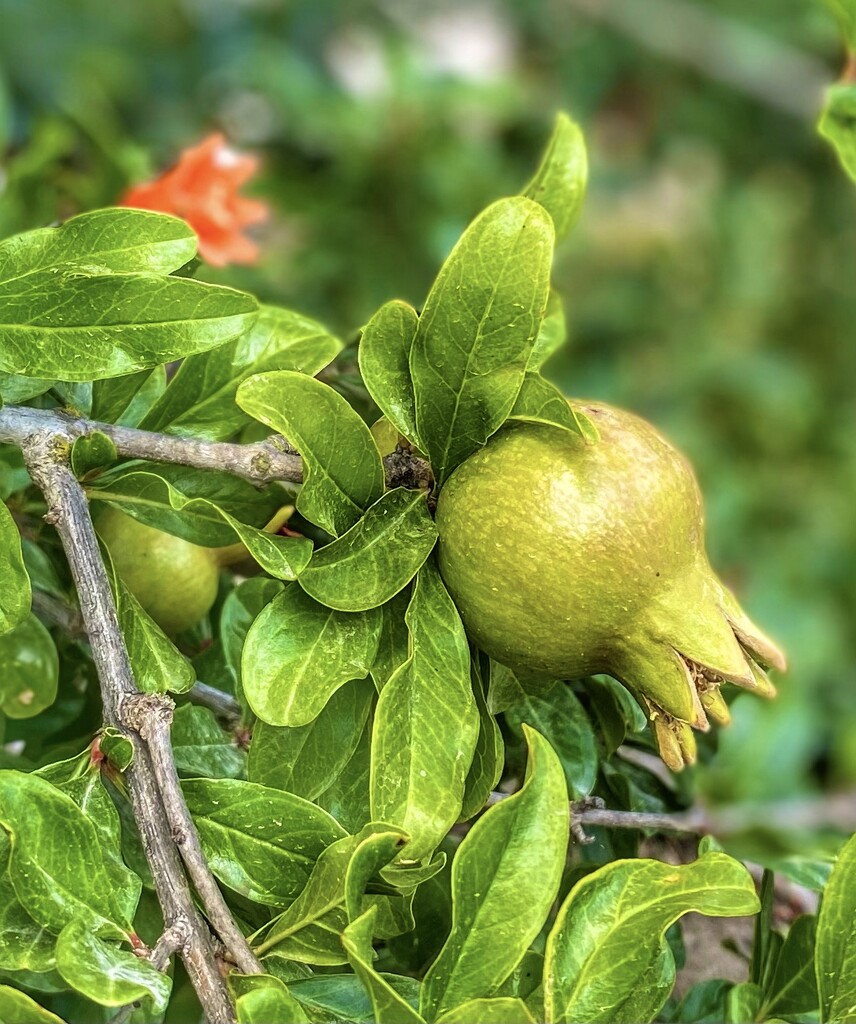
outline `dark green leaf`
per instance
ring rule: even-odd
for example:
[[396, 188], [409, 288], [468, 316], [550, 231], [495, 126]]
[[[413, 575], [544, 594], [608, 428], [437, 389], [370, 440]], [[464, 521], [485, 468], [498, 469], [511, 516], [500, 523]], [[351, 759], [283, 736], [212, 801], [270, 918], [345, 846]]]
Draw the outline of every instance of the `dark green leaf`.
[[115, 444], [108, 436], [99, 431], [94, 431], [87, 435], [79, 437], [73, 443], [71, 453], [71, 466], [74, 473], [79, 478], [84, 476], [92, 470], [104, 468], [117, 460], [118, 456]]
[[356, 833], [371, 820], [370, 793], [370, 771], [372, 723], [369, 719], [351, 757], [335, 781], [315, 801], [337, 819], [349, 832]]
[[[472, 684], [480, 721], [479, 733], [466, 783], [460, 816], [462, 820], [469, 820], [484, 807], [500, 779], [505, 761], [505, 748], [501, 732], [495, 718], [488, 710], [485, 698], [485, 689], [480, 668], [480, 660], [477, 656], [472, 662]], [[489, 664], [484, 657], [484, 664]]]
[[344, 830], [324, 811], [301, 798], [252, 783], [229, 779], [196, 779], [182, 782], [184, 796], [196, 824], [211, 869], [226, 885], [255, 902], [282, 907], [291, 902], [305, 886], [317, 858], [329, 845], [345, 835]]
[[727, 995], [732, 986], [731, 982], [719, 979], [699, 981], [684, 996], [676, 1010], [666, 1018], [672, 1024], [720, 1024], [725, 1020]]
[[256, 617], [266, 605], [284, 588], [280, 581], [263, 578], [253, 578], [244, 581], [231, 591], [224, 602], [220, 618], [220, 634], [225, 662], [234, 680], [236, 696], [246, 710], [241, 673], [241, 658], [247, 633]]
[[[327, 974], [295, 982], [290, 989], [310, 1011], [313, 1021], [328, 1021], [332, 1022], [351, 1021], [361, 1024], [372, 1024], [374, 1017], [372, 1003], [359, 978], [353, 974]], [[381, 974], [382, 978], [412, 1007], [418, 1003], [419, 983], [416, 979], [392, 974]]]
[[672, 865], [650, 860], [613, 861], [577, 882], [562, 907], [547, 942], [545, 969], [545, 1006], [549, 1020], [562, 1024], [583, 1020], [613, 1024], [635, 1024], [652, 1019], [663, 1004], [674, 981], [674, 960], [663, 937], [667, 927], [690, 910], [710, 916], [736, 916], [756, 913], [759, 906], [751, 877], [742, 864], [721, 853], [709, 852], [688, 865]]
[[30, 610], [31, 598], [30, 580], [24, 565], [20, 535], [9, 511], [4, 502], [0, 500], [0, 634], [6, 633], [24, 620]]
[[549, 216], [541, 206], [521, 196], [495, 202], [470, 225], [444, 264], [425, 303], [411, 353], [410, 365], [415, 397], [416, 424], [421, 446], [428, 456], [438, 483], [443, 484], [455, 467], [485, 443], [507, 418], [516, 400], [547, 304], [554, 232]]
[[511, 420], [544, 424], [568, 430], [582, 436], [591, 443], [598, 440], [599, 434], [595, 425], [581, 410], [575, 408], [556, 387], [536, 372], [529, 371], [525, 374], [520, 391], [509, 416]]
[[318, 323], [292, 311], [271, 306], [261, 306], [258, 317], [249, 330], [230, 343], [185, 359], [163, 395], [148, 412], [140, 425], [144, 429], [213, 440], [226, 440], [250, 421], [250, 417], [239, 408], [235, 401], [239, 385], [252, 374], [277, 370], [293, 371], [312, 376], [332, 360], [343, 345]]
[[235, 1006], [238, 1024], [309, 1024], [309, 1020], [300, 1005], [282, 981], [270, 975], [254, 975], [246, 976], [233, 973], [230, 977], [230, 986], [235, 997]]
[[423, 492], [398, 488], [384, 493], [357, 523], [337, 540], [316, 551], [300, 578], [300, 586], [316, 600], [328, 607], [343, 611], [356, 612], [378, 607], [404, 588], [422, 566], [435, 544], [437, 532]]
[[856, 1017], [856, 834], [841, 849], [823, 896], [817, 924], [816, 953], [816, 972], [822, 1022], [848, 1021]]
[[0, 710], [10, 718], [19, 719], [32, 718], [53, 704], [56, 698], [59, 673], [59, 667], [57, 651], [50, 633], [31, 612], [11, 631], [0, 634]]
[[303, 481], [296, 507], [306, 518], [335, 536], [339, 536], [357, 523], [364, 511], [380, 497], [384, 488], [384, 470], [378, 449], [368, 427], [343, 397], [322, 382], [296, 373], [282, 371], [255, 375], [244, 382], [238, 390], [237, 402], [246, 412], [284, 435], [301, 452], [304, 468]]
[[352, 967], [369, 994], [372, 1003], [376, 1024], [425, 1024], [423, 1017], [372, 967], [372, 939], [377, 908], [372, 908], [350, 924], [343, 934], [342, 941]]
[[461, 844], [452, 865], [453, 921], [452, 933], [424, 980], [421, 1010], [429, 1020], [469, 1000], [490, 996], [514, 970], [544, 923], [557, 892], [566, 857], [569, 826], [569, 805], [561, 764], [547, 742], [536, 731], [525, 728], [530, 753], [524, 784], [519, 792], [490, 809], [475, 824]]
[[244, 774], [247, 761], [246, 755], [223, 730], [210, 710], [188, 704], [177, 709], [174, 716], [171, 734], [175, 764], [180, 774], [187, 777], [238, 778]]
[[128, 933], [140, 893], [140, 880], [103, 848], [102, 838], [94, 824], [72, 799], [38, 776], [7, 770], [0, 772], [0, 822], [12, 835], [12, 851], [9, 865], [10, 877], [18, 898], [30, 915], [42, 925], [58, 933], [71, 919], [77, 919], [95, 930], [108, 923], [121, 933]]
[[21, 404], [48, 391], [54, 385], [55, 381], [29, 376], [0, 373], [0, 404]]
[[56, 955], [58, 971], [69, 984], [88, 999], [102, 1006], [117, 1007], [142, 999], [151, 1000], [151, 1010], [156, 1014], [164, 1010], [169, 999], [172, 985], [170, 978], [157, 970], [148, 962], [116, 944], [101, 939], [81, 920], [72, 920], [64, 927], [57, 941]]
[[146, 385], [151, 386], [151, 378], [157, 371], [142, 370], [125, 376], [100, 380], [94, 383], [93, 388], [91, 416], [93, 420], [110, 423], [117, 423], [126, 412]]
[[354, 752], [362, 734], [371, 708], [375, 691], [370, 682], [362, 679], [337, 690], [317, 717], [305, 726], [294, 728], [272, 726], [260, 721], [254, 729], [248, 764], [248, 777], [251, 781], [313, 800], [330, 787], [343, 771]]
[[98, 747], [100, 751], [107, 759], [111, 765], [121, 772], [125, 771], [133, 761], [134, 753], [134, 744], [126, 735], [111, 727], [104, 729], [98, 741]]
[[60, 1018], [37, 1003], [27, 994], [9, 986], [0, 985], [0, 1020], [5, 1024], [65, 1024]]
[[479, 730], [479, 715], [471, 689], [468, 645], [462, 622], [432, 560], [419, 571], [406, 617], [410, 634], [411, 656], [383, 688], [376, 710], [372, 743], [371, 807], [373, 819], [393, 823], [412, 836], [408, 854], [414, 861], [430, 854], [460, 815], [464, 788]]
[[542, 675], [516, 672], [506, 666], [490, 660], [490, 680], [488, 698], [488, 708], [494, 714], [498, 714], [529, 696], [536, 697], [545, 695], [559, 683], [556, 679]]
[[546, 208], [553, 220], [557, 241], [563, 239], [572, 228], [580, 212], [585, 195], [588, 171], [587, 155], [584, 137], [580, 127], [561, 111], [556, 118], [554, 129], [536, 174], [521, 192]]
[[813, 915], [802, 915], [793, 922], [780, 952], [773, 975], [764, 992], [765, 1015], [788, 1016], [818, 1011], [819, 1003], [817, 980], [814, 967], [817, 920]]
[[363, 329], [359, 350], [359, 366], [365, 385], [378, 407], [399, 432], [412, 443], [419, 446], [416, 429], [413, 385], [410, 372], [409, 359], [418, 324], [417, 312], [410, 306], [399, 300], [393, 300], [382, 306]]
[[358, 614], [335, 611], [320, 605], [296, 586], [287, 587], [262, 610], [248, 632], [243, 650], [241, 671], [244, 694], [254, 712], [267, 724], [293, 727], [306, 725], [315, 719], [335, 691], [350, 680], [362, 678], [368, 674], [377, 648], [381, 619], [377, 611]]
[[405, 617], [411, 594], [407, 587], [381, 607], [382, 621], [378, 650], [370, 672], [379, 693], [398, 668], [406, 662], [409, 656], [409, 634]]

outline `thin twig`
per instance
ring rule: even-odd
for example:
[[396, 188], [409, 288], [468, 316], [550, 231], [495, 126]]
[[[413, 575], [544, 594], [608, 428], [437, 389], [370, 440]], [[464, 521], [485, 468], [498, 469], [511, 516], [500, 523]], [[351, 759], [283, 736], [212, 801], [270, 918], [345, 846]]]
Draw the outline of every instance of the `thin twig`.
[[60, 627], [71, 639], [85, 638], [86, 632], [82, 616], [79, 610], [69, 604], [54, 596], [37, 589], [33, 589], [32, 596], [32, 610], [50, 624]]
[[[157, 970], [161, 972], [165, 971], [173, 955], [180, 952], [190, 939], [190, 933], [184, 921], [178, 921], [164, 931], [154, 948], [150, 950], [146, 959]], [[125, 1024], [141, 1004], [137, 1001], [125, 1005], [110, 1019], [109, 1024]]]
[[21, 445], [30, 474], [43, 493], [48, 506], [47, 519], [54, 524], [62, 542], [77, 590], [101, 689], [105, 723], [121, 730], [134, 744], [134, 758], [125, 775], [135, 816], [168, 928], [180, 922], [190, 936], [180, 953], [210, 1024], [234, 1024], [235, 1016], [224, 980], [219, 973], [210, 931], [196, 908], [161, 805], [154, 768], [146, 746], [123, 719], [124, 699], [137, 693], [108, 580], [101, 558], [85, 495], [66, 463], [71, 437], [42, 432], [13, 438]]
[[207, 917], [237, 965], [246, 974], [261, 974], [263, 969], [234, 920], [208, 865], [197, 830], [183, 798], [170, 741], [170, 727], [174, 705], [170, 699], [160, 694], [137, 694], [122, 701], [129, 726], [137, 730], [148, 746], [168, 823], [191, 880], [198, 893]]
[[[36, 432], [47, 432], [73, 440], [100, 431], [112, 440], [120, 456], [177, 464], [199, 469], [224, 471], [260, 486], [277, 481], [297, 483], [302, 482], [302, 459], [284, 438], [271, 437], [264, 441], [245, 445], [226, 442], [212, 442], [157, 433], [90, 420], [54, 410], [44, 410], [21, 406], [7, 406], [0, 409], [0, 442], [20, 443], [22, 438]], [[430, 469], [426, 461], [400, 449], [385, 457], [385, 468], [388, 485], [424, 488], [431, 480]]]
[[204, 707], [212, 711], [227, 728], [232, 728], [240, 721], [242, 713], [240, 705], [232, 695], [202, 682], [197, 681], [191, 689], [186, 694], [191, 703]]

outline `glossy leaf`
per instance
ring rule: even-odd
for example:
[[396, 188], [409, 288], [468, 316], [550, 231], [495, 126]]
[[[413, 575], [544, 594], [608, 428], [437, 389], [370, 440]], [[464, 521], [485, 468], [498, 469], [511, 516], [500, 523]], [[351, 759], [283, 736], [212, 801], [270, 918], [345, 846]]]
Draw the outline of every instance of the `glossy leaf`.
[[21, 404], [47, 392], [54, 385], [54, 381], [36, 377], [13, 374], [0, 373], [0, 404]]
[[[93, 490], [91, 496], [107, 501], [124, 512], [155, 528], [167, 530], [203, 546], [223, 546], [239, 540], [263, 569], [278, 579], [293, 580], [307, 564], [313, 547], [309, 539], [277, 536], [241, 522], [219, 505], [203, 497], [188, 497], [161, 475], [146, 471], [135, 471], [108, 481], [107, 486]], [[174, 513], [179, 513], [178, 519], [184, 521], [177, 528]], [[194, 532], [194, 536], [186, 536], [188, 529]]]
[[4, 502], [0, 500], [0, 635], [6, 633], [24, 620], [29, 613], [31, 601], [31, 591], [30, 580], [24, 565], [20, 535], [9, 511]]
[[371, 668], [371, 676], [379, 693], [392, 676], [409, 658], [409, 634], [405, 617], [411, 594], [409, 588], [405, 588], [382, 606], [381, 610], [382, 622], [377, 653]]
[[474, 657], [471, 669], [473, 691], [479, 715], [479, 733], [467, 778], [460, 816], [462, 820], [467, 820], [482, 810], [499, 781], [505, 762], [505, 748], [501, 732], [496, 720], [487, 707], [479, 659]]
[[468, 644], [461, 620], [433, 562], [427, 562], [419, 572], [405, 619], [410, 632], [411, 656], [383, 688], [376, 709], [372, 741], [371, 804], [373, 819], [393, 823], [412, 836], [408, 854], [414, 861], [430, 854], [460, 815], [466, 779], [479, 731], [479, 716], [471, 688]]
[[58, 937], [56, 951], [57, 969], [68, 984], [87, 998], [101, 1006], [118, 1007], [143, 999], [150, 1000], [152, 1011], [156, 1014], [163, 1011], [170, 996], [172, 985], [170, 977], [156, 970], [149, 962], [116, 944], [100, 939], [85, 923], [74, 919], [66, 925]]
[[21, 719], [34, 717], [52, 705], [56, 699], [59, 671], [57, 650], [50, 633], [31, 612], [11, 631], [0, 634], [0, 710], [10, 718]]
[[93, 823], [72, 799], [38, 776], [5, 769], [0, 772], [0, 822], [12, 835], [12, 850], [9, 865], [10, 877], [18, 898], [27, 911], [39, 923], [57, 933], [73, 918], [94, 929], [110, 924], [122, 934], [129, 932], [140, 891], [140, 879], [102, 848], [102, 837]]
[[437, 532], [423, 492], [398, 488], [383, 494], [357, 523], [337, 540], [316, 551], [300, 578], [300, 586], [316, 600], [328, 607], [347, 612], [357, 612], [379, 607], [407, 585], [428, 557], [436, 541]]
[[306, 725], [317, 717], [334, 692], [350, 680], [366, 677], [374, 659], [380, 630], [380, 614], [376, 611], [358, 614], [335, 611], [319, 604], [297, 586], [287, 587], [261, 611], [248, 632], [243, 650], [241, 670], [244, 694], [251, 708], [259, 718], [271, 725], [296, 727]]
[[518, 672], [491, 660], [490, 665], [490, 679], [488, 697], [488, 708], [494, 714], [500, 713], [529, 696], [536, 697], [546, 695], [558, 683], [557, 679], [537, 674], [526, 674]]
[[588, 163], [584, 137], [580, 127], [561, 111], [557, 116], [552, 134], [535, 175], [523, 190], [523, 194], [536, 201], [546, 208], [553, 220], [557, 240], [564, 238], [572, 228], [580, 212], [585, 195], [588, 175]]
[[551, 744], [562, 764], [571, 800], [577, 800], [590, 795], [596, 782], [598, 765], [597, 740], [589, 718], [580, 702], [568, 685], [560, 682], [541, 697], [522, 693], [519, 701], [506, 710], [505, 719], [512, 731], [521, 735], [524, 723], [538, 730]]
[[91, 416], [93, 420], [110, 423], [118, 423], [139, 396], [142, 389], [152, 386], [152, 376], [156, 371], [143, 370], [120, 377], [103, 379], [93, 384]]
[[116, 461], [118, 456], [115, 444], [108, 436], [97, 430], [77, 438], [72, 445], [71, 454], [71, 469], [79, 479], [94, 470], [103, 468]]
[[44, 972], [54, 968], [56, 937], [49, 930], [35, 921], [27, 912], [18, 899], [6, 868], [9, 854], [10, 841], [4, 832], [0, 838], [0, 865], [4, 871], [0, 878], [0, 970]]
[[425, 1024], [424, 1018], [372, 967], [372, 938], [376, 913], [376, 908], [372, 908], [350, 924], [343, 934], [342, 941], [352, 967], [369, 994], [372, 1003], [376, 1024]]
[[0, 370], [31, 376], [79, 382], [127, 374], [215, 347], [247, 329], [256, 315], [257, 303], [253, 297], [226, 287], [205, 284], [181, 277], [165, 277], [150, 273], [109, 273], [98, 267], [71, 266], [30, 272], [22, 279], [8, 279], [0, 269], [0, 301], [4, 309], [4, 323], [0, 331]]
[[472, 1024], [476, 1021], [480, 1024], [535, 1024], [535, 1021], [522, 1000], [511, 997], [497, 997], [493, 998], [470, 1000], [445, 1013], [437, 1019], [437, 1024]]
[[300, 1005], [282, 981], [270, 975], [241, 975], [235, 974], [230, 977], [230, 986], [234, 994], [237, 1024], [309, 1024], [309, 1019]]
[[364, 911], [364, 899], [371, 880], [403, 853], [408, 837], [399, 830], [394, 830], [382, 824], [368, 826], [347, 867], [344, 890], [345, 905], [349, 921], [354, 922]]
[[180, 774], [186, 777], [239, 778], [244, 774], [247, 762], [246, 754], [237, 747], [233, 739], [222, 729], [213, 713], [209, 709], [188, 704], [176, 709], [173, 720], [171, 735], [175, 764]]
[[569, 828], [569, 805], [561, 764], [546, 740], [527, 727], [525, 732], [530, 751], [523, 788], [514, 795], [493, 807], [476, 822], [461, 844], [452, 865], [453, 919], [451, 934], [424, 980], [421, 1012], [429, 1020], [470, 1000], [487, 997], [511, 974], [542, 927], [557, 893], [566, 857]]
[[546, 314], [542, 322], [527, 364], [527, 372], [539, 371], [546, 361], [565, 344], [567, 335], [565, 313], [562, 299], [558, 292], [551, 291], [548, 298]]
[[238, 404], [248, 413], [284, 435], [303, 457], [303, 483], [297, 501], [297, 508], [306, 518], [335, 536], [339, 536], [355, 525], [367, 508], [380, 498], [384, 488], [384, 470], [378, 449], [368, 427], [346, 400], [326, 384], [300, 374], [283, 371], [253, 375], [240, 386], [237, 397]]
[[0, 985], [0, 1020], [5, 1024], [66, 1024], [62, 1019], [46, 1009], [25, 993], [15, 988], [5, 985]]
[[312, 801], [330, 787], [343, 771], [354, 752], [362, 734], [371, 708], [375, 690], [369, 681], [359, 680], [337, 690], [316, 718], [305, 726], [295, 728], [271, 726], [260, 721], [254, 729], [247, 770], [250, 781], [295, 794]]
[[335, 817], [349, 832], [356, 833], [371, 820], [370, 791], [370, 775], [372, 723], [370, 719], [366, 724], [351, 757], [336, 780], [317, 798], [316, 802]]
[[157, 623], [147, 613], [117, 574], [109, 550], [102, 543], [101, 552], [110, 582], [119, 622], [137, 688], [146, 693], [186, 692], [196, 681], [196, 673], [190, 662], [179, 651]]
[[821, 1020], [825, 1022], [846, 1021], [856, 1017], [856, 834], [849, 839], [840, 852], [824, 892], [818, 917], [815, 960], [818, 990], [820, 999]]
[[686, 912], [694, 911], [709, 916], [738, 916], [756, 913], [759, 906], [751, 877], [741, 863], [720, 852], [708, 852], [689, 865], [672, 865], [645, 859], [612, 862], [584, 877], [573, 888], [560, 911], [547, 942], [544, 987], [547, 1018], [557, 1024], [582, 1020], [612, 1024], [637, 1024], [654, 1018], [674, 982], [674, 960], [663, 937], [667, 928]]
[[470, 225], [444, 264], [426, 301], [411, 352], [410, 366], [415, 398], [416, 425], [422, 450], [427, 454], [439, 485], [501, 426], [513, 408], [546, 309], [554, 233], [550, 217], [543, 208], [522, 196], [496, 201]]
[[811, 915], [801, 915], [791, 925], [781, 950], [771, 979], [765, 987], [764, 998], [765, 1015], [787, 1016], [818, 1011], [819, 999], [815, 969], [815, 958], [817, 919]]
[[415, 402], [410, 370], [409, 359], [418, 324], [418, 316], [413, 307], [399, 300], [393, 300], [382, 306], [363, 329], [358, 353], [360, 371], [367, 389], [381, 411], [400, 433], [412, 443], [419, 446], [415, 417]]
[[305, 886], [317, 858], [326, 847], [345, 835], [344, 830], [324, 811], [301, 798], [252, 783], [229, 779], [194, 779], [182, 783], [185, 799], [196, 824], [211, 869], [226, 885], [255, 902], [282, 907], [291, 902]]
[[[312, 1015], [313, 1020], [365, 1022], [369, 1024], [375, 1020], [371, 999], [356, 974], [325, 974], [299, 981], [290, 986], [292, 991]], [[418, 1001], [419, 983], [416, 979], [395, 974], [381, 974], [382, 978], [413, 1007]]]
[[252, 374], [276, 370], [289, 370], [312, 376], [329, 363], [342, 348], [342, 343], [318, 323], [291, 310], [263, 305], [250, 329], [228, 344], [184, 360], [162, 397], [151, 407], [140, 425], [143, 429], [211, 440], [227, 440], [251, 420], [238, 406], [235, 401], [239, 385]]
[[599, 434], [593, 422], [580, 410], [571, 405], [559, 389], [536, 372], [529, 371], [525, 374], [521, 388], [514, 405], [509, 415], [509, 420], [542, 424], [568, 430], [581, 436], [591, 443], [597, 441]]

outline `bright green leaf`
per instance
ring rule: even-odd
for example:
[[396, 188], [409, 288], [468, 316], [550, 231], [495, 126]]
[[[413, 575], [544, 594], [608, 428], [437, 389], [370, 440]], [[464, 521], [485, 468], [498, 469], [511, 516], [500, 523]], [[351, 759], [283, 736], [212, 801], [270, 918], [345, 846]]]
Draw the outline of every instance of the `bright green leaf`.
[[[352, 1021], [362, 1024], [373, 1024], [375, 1018], [372, 1004], [369, 996], [358, 977], [353, 974], [325, 974], [295, 982], [290, 988], [300, 1001], [310, 1011], [313, 1020]], [[419, 983], [416, 979], [395, 974], [380, 974], [383, 979], [412, 1006], [418, 1003]]]
[[565, 344], [567, 337], [565, 313], [562, 299], [558, 292], [551, 290], [548, 299], [546, 314], [542, 322], [527, 365], [527, 372], [539, 371], [546, 361]]
[[5, 1024], [64, 1024], [63, 1020], [37, 1003], [27, 994], [9, 986], [0, 985], [0, 1020]]
[[19, 719], [32, 718], [51, 706], [56, 699], [59, 673], [59, 665], [57, 651], [50, 633], [31, 612], [11, 631], [0, 634], [0, 710], [10, 718]]
[[591, 443], [595, 442], [599, 436], [596, 426], [580, 409], [574, 407], [556, 387], [536, 372], [527, 371], [513, 408], [509, 416], [510, 420], [543, 424], [568, 430], [581, 436]]
[[856, 0], [825, 0], [826, 4], [838, 20], [846, 43], [849, 49], [856, 49]]
[[64, 927], [57, 941], [56, 955], [58, 971], [69, 984], [88, 999], [102, 1006], [117, 1007], [143, 999], [151, 1000], [152, 1011], [156, 1014], [162, 1012], [170, 997], [172, 982], [168, 976], [158, 971], [146, 960], [114, 943], [101, 939], [81, 920], [73, 920]]
[[483, 809], [500, 779], [505, 761], [505, 748], [501, 732], [494, 716], [489, 712], [486, 702], [480, 660], [477, 656], [471, 666], [472, 684], [480, 721], [479, 733], [465, 786], [465, 791], [460, 816], [462, 820], [468, 820]]
[[726, 1011], [724, 1024], [746, 1024], [757, 1020], [761, 1005], [761, 991], [759, 986], [751, 981], [733, 985], [726, 997]]
[[452, 864], [453, 918], [452, 933], [425, 978], [421, 1010], [428, 1020], [469, 1000], [487, 997], [511, 974], [542, 927], [555, 898], [566, 860], [570, 812], [562, 767], [547, 741], [527, 727], [525, 732], [529, 748], [529, 760], [522, 790], [491, 808], [474, 825], [461, 844]]
[[824, 106], [818, 126], [818, 132], [832, 144], [843, 168], [852, 180], [856, 183], [856, 84], [846, 83], [834, 85], [827, 90]]
[[75, 439], [71, 451], [71, 469], [79, 479], [93, 470], [104, 468], [117, 460], [118, 455], [115, 444], [108, 436], [97, 430]]
[[372, 939], [377, 908], [372, 908], [348, 926], [341, 938], [352, 967], [369, 994], [373, 1007], [375, 1024], [425, 1024], [424, 1019], [372, 966]]
[[663, 937], [667, 928], [690, 910], [710, 916], [739, 916], [756, 913], [759, 905], [751, 877], [741, 863], [721, 853], [709, 852], [688, 865], [672, 865], [650, 860], [614, 861], [579, 880], [564, 903], [548, 938], [545, 968], [545, 1005], [548, 1018], [558, 1024], [582, 1020], [612, 1024], [637, 1024], [655, 1017], [674, 981], [674, 960]]
[[36, 972], [48, 971], [54, 967], [56, 938], [48, 929], [34, 921], [19, 901], [6, 868], [8, 858], [10, 841], [3, 832], [0, 836], [0, 864], [3, 872], [0, 876], [0, 970], [11, 971], [26, 970]]
[[585, 196], [588, 172], [587, 154], [584, 137], [580, 127], [561, 111], [556, 118], [554, 129], [536, 174], [521, 192], [546, 208], [553, 220], [557, 241], [562, 239], [569, 233], [579, 214]]
[[840, 851], [828, 883], [824, 892], [818, 917], [815, 960], [822, 1022], [848, 1021], [856, 1018], [856, 835], [853, 835]]
[[283, 726], [303, 726], [314, 720], [335, 691], [350, 680], [366, 677], [377, 649], [381, 618], [377, 611], [358, 614], [335, 611], [319, 604], [295, 585], [287, 587], [262, 610], [248, 632], [243, 650], [241, 671], [244, 694], [254, 712], [267, 724]]
[[535, 1020], [529, 1012], [524, 1002], [518, 998], [501, 997], [470, 1000], [445, 1013], [437, 1019], [437, 1024], [498, 1024], [535, 1024]]
[[310, 1024], [302, 1008], [283, 981], [271, 975], [244, 975], [234, 972], [229, 977], [229, 987], [234, 999], [238, 1024]]
[[436, 542], [437, 532], [423, 492], [397, 488], [383, 494], [357, 523], [337, 540], [316, 551], [299, 580], [300, 586], [316, 600], [328, 607], [350, 612], [363, 611], [380, 606], [405, 587], [426, 560]]
[[368, 427], [346, 400], [330, 387], [317, 380], [297, 373], [281, 371], [252, 376], [239, 387], [237, 402], [247, 413], [284, 435], [300, 452], [304, 466], [303, 483], [297, 501], [297, 508], [305, 517], [336, 537], [357, 523], [365, 510], [381, 496], [384, 486], [384, 470], [378, 449]]
[[30, 610], [31, 598], [30, 580], [24, 565], [20, 535], [9, 511], [4, 502], [0, 500], [0, 634], [6, 633], [24, 620]]
[[455, 467], [485, 443], [507, 418], [517, 398], [547, 304], [554, 232], [550, 217], [542, 207], [521, 196], [495, 202], [470, 225], [444, 264], [425, 303], [409, 360], [415, 395], [416, 425], [422, 450], [428, 455], [437, 481], [442, 485]]
[[459, 817], [467, 777], [479, 731], [479, 716], [471, 688], [468, 644], [461, 620], [433, 562], [427, 562], [418, 574], [406, 618], [410, 633], [411, 657], [385, 685], [377, 704], [372, 742], [371, 801], [373, 819], [393, 823], [411, 836], [408, 856], [417, 860], [430, 854]]
[[418, 317], [414, 308], [399, 300], [393, 300], [382, 306], [363, 329], [359, 350], [359, 366], [366, 388], [387, 419], [397, 428], [398, 432], [418, 447], [419, 443], [416, 429], [413, 385], [410, 372], [409, 358], [418, 323]]
[[252, 783], [231, 779], [195, 779], [182, 782], [185, 799], [196, 824], [211, 869], [226, 885], [255, 902], [282, 907], [294, 900], [304, 887], [321, 852], [346, 833], [325, 811], [300, 798]]
[[236, 746], [235, 742], [220, 726], [214, 714], [209, 709], [188, 704], [176, 709], [173, 720], [171, 735], [175, 764], [180, 774], [186, 777], [239, 778], [244, 774], [247, 761], [246, 754]]

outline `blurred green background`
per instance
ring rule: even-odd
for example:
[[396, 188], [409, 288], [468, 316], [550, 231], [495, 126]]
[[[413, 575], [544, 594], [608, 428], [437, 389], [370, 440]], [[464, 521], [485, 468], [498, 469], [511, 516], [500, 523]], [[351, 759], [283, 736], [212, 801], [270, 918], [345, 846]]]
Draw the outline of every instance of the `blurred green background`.
[[259, 266], [201, 273], [318, 317], [350, 339], [382, 301], [398, 296], [420, 304], [441, 261], [468, 220], [494, 198], [517, 191], [530, 175], [557, 109], [565, 108], [585, 127], [592, 177], [583, 218], [556, 261], [555, 282], [565, 298], [571, 344], [547, 369], [567, 393], [621, 403], [653, 420], [693, 457], [706, 496], [712, 561], [751, 612], [789, 651], [793, 667], [773, 704], [745, 696], [714, 762], [698, 771], [703, 790], [724, 800], [777, 798], [856, 783], [856, 399], [856, 276], [856, 192], [813, 129], [825, 84], [837, 76], [842, 56], [832, 17], [808, 0], [509, 0], [503, 3], [380, 0], [150, 0], [138, 4], [92, 0], [0, 0], [0, 234], [10, 234], [115, 201], [127, 185], [161, 169], [215, 128], [265, 161], [252, 191], [272, 204], [272, 219], [256, 233], [264, 254]]

